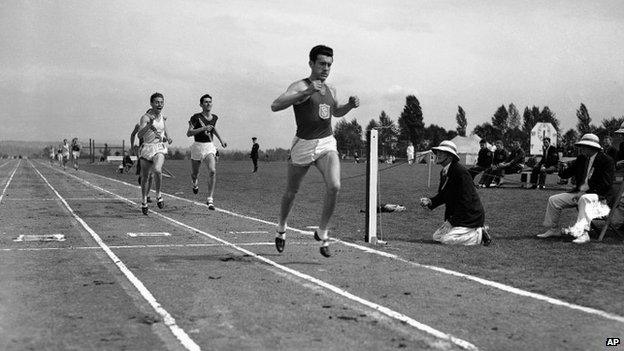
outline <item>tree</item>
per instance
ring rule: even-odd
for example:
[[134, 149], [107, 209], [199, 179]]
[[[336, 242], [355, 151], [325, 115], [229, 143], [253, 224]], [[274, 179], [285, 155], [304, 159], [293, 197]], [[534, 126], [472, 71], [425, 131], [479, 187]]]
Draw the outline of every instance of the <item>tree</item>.
[[523, 115], [523, 122], [522, 131], [527, 134], [525, 135], [530, 135], [532, 129], [537, 121], [537, 115], [534, 115], [532, 111], [527, 106], [524, 110]]
[[595, 128], [591, 124], [591, 119], [589, 115], [588, 111], [585, 105], [582, 102], [580, 106], [576, 113], [578, 121], [577, 126], [578, 133], [582, 135], [593, 132]]
[[466, 137], [466, 134], [467, 120], [465, 114], [465, 112], [461, 106], [458, 106], [458, 112], [456, 116], [457, 126], [456, 130], [458, 135]]
[[498, 129], [494, 127], [491, 123], [487, 122], [476, 126], [473, 130], [473, 134], [477, 135], [483, 139], [485, 139], [490, 142], [492, 142], [502, 138], [502, 135]]
[[504, 105], [501, 105], [497, 110], [492, 117], [492, 126], [497, 129], [499, 130], [501, 135], [505, 135], [505, 134], [509, 128], [508, 123], [509, 114], [508, 113]]
[[398, 129], [394, 121], [388, 117], [384, 110], [382, 111], [379, 117], [379, 145], [383, 155], [394, 155], [397, 145], [399, 134]]
[[606, 134], [601, 136], [600, 134], [599, 137], [602, 137], [607, 135], [611, 136], [615, 133], [614, 132], [618, 130], [624, 121], [624, 116], [623, 116], [619, 118], [612, 117], [609, 119], [605, 119], [601, 122], [606, 132]]
[[508, 119], [508, 125], [509, 129], [518, 129], [522, 126], [522, 122], [520, 118], [519, 112], [515, 105], [511, 102], [507, 110], [509, 116]]
[[548, 106], [544, 106], [537, 119], [537, 122], [550, 123], [551, 123], [557, 132], [560, 130], [559, 121], [556, 117], [556, 114], [550, 110]]
[[416, 148], [418, 143], [417, 141], [422, 138], [424, 126], [422, 109], [418, 100], [414, 95], [408, 95], [406, 98], [406, 102], [403, 110], [398, 120], [399, 132], [399, 138], [402, 140], [411, 140], [413, 144]]
[[342, 154], [352, 155], [354, 151], [360, 151], [362, 147], [362, 128], [355, 118], [348, 122], [345, 119], [341, 119], [336, 125], [334, 129], [334, 137], [336, 138], [338, 151]]
[[566, 133], [562, 135], [559, 146], [562, 151], [564, 156], [575, 156], [575, 144], [578, 139], [578, 135], [577, 131], [573, 129], [569, 129]]
[[424, 130], [424, 136], [427, 143], [426, 148], [430, 148], [430, 147], [439, 145], [441, 141], [448, 139], [448, 132], [442, 127], [432, 124]]

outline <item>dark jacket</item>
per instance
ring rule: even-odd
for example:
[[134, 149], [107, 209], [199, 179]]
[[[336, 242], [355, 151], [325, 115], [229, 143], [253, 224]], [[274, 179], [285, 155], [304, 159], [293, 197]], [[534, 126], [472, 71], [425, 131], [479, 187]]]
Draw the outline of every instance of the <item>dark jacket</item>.
[[493, 158], [493, 152], [491, 151], [486, 147], [487, 148], [481, 148], [479, 151], [477, 161], [477, 166], [485, 168], [487, 168], [491, 166]]
[[493, 156], [492, 166], [493, 165], [497, 165], [501, 163], [505, 162], [508, 157], [508, 151], [503, 148], [498, 148], [494, 151]]
[[438, 192], [435, 196], [431, 198], [432, 203], [428, 208], [433, 209], [443, 204], [446, 206], [444, 218], [454, 227], [458, 226], [472, 228], [482, 227], [484, 225], [485, 213], [471, 176], [467, 169], [462, 166], [456, 159], [450, 165], [446, 176], [441, 176]]
[[[598, 195], [600, 199], [610, 199], [613, 195], [613, 186], [615, 168], [613, 159], [600, 150], [596, 155], [592, 166], [593, 172], [588, 181], [589, 188], [586, 193], [594, 193]], [[589, 158], [580, 154], [577, 158], [568, 164], [568, 168], [565, 169], [559, 174], [561, 178], [567, 178], [574, 177], [576, 186], [569, 192], [578, 192], [580, 187], [584, 180], [587, 165]]]
[[259, 145], [258, 143], [253, 143], [251, 152], [250, 153], [250, 157], [253, 159], [258, 159]]
[[512, 149], [510, 153], [506, 162], [508, 162], [510, 166], [512, 166], [519, 165], [524, 163], [525, 156], [525, 152], [520, 148], [515, 148], [517, 149]]
[[538, 164], [538, 166], [552, 167], [557, 166], [559, 161], [559, 157], [557, 148], [554, 146], [550, 145], [547, 150], [543, 150], [542, 158]]

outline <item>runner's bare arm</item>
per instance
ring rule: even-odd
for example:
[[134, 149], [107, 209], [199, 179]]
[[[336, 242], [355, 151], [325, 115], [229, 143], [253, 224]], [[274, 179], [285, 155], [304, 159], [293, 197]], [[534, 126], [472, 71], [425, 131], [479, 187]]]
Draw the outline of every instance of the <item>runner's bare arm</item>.
[[164, 134], [165, 138], [169, 145], [173, 143], [173, 139], [170, 136], [166, 122], [165, 120], [164, 123]]
[[221, 137], [215, 127], [213, 134], [214, 132], [214, 134], [219, 140], [222, 146], [222, 147], [226, 148], [227, 146], [227, 142], [224, 141]]
[[336, 102], [334, 107], [332, 113], [334, 117], [342, 117], [346, 115], [349, 111], [355, 108], [359, 107], [359, 98], [356, 96], [350, 96], [348, 102], [344, 104], [339, 105], [335, 87], [329, 87], [331, 91], [335, 101]]
[[298, 104], [303, 102], [307, 99], [315, 92], [320, 90], [320, 85], [314, 84], [307, 85], [305, 81], [301, 80], [291, 84], [286, 91], [282, 94], [272, 103], [271, 108], [272, 111], [275, 112], [283, 110], [293, 105]]
[[140, 139], [144, 138], [145, 134], [150, 130], [153, 124], [153, 118], [151, 118], [147, 115], [145, 115], [141, 117], [139, 124], [139, 129], [137, 133], [137, 134]]
[[131, 149], [134, 149], [135, 143], [135, 139], [139, 129], [139, 124], [136, 124], [132, 132], [131, 133], [130, 137]]

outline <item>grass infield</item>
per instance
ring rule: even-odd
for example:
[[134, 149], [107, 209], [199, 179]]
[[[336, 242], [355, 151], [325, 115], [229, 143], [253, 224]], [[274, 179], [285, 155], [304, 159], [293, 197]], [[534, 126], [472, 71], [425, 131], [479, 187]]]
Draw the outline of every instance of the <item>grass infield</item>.
[[[507, 176], [508, 185], [504, 188], [479, 189], [478, 191], [486, 211], [486, 221], [494, 240], [490, 247], [477, 246], [465, 247], [440, 245], [431, 240], [432, 233], [443, 221], [444, 206], [432, 211], [419, 208], [419, 198], [435, 194], [438, 183], [439, 166], [433, 166], [431, 188], [427, 188], [427, 165], [384, 165], [380, 164], [379, 183], [379, 203], [401, 204], [407, 208], [405, 212], [381, 214], [378, 220], [380, 235], [389, 245], [376, 247], [417, 263], [437, 266], [476, 276], [577, 304], [595, 308], [624, 316], [624, 276], [621, 272], [624, 267], [624, 242], [608, 237], [601, 243], [593, 241], [589, 244], [579, 245], [558, 238], [543, 240], [534, 237], [544, 230], [541, 226], [548, 197], [566, 190], [555, 184], [557, 178], [550, 175], [546, 182], [552, 189], [540, 190], [519, 189], [519, 175]], [[276, 222], [279, 210], [279, 203], [285, 187], [286, 162], [260, 162], [258, 173], [252, 174], [252, 162], [222, 161], [217, 164], [217, 183], [214, 199], [217, 207], [249, 216]], [[364, 244], [364, 213], [359, 211], [365, 209], [365, 164], [342, 163], [342, 185], [337, 205], [331, 225], [330, 236], [346, 241]], [[290, 216], [289, 226], [301, 229], [318, 224], [324, 191], [323, 179], [313, 166], [303, 182]], [[190, 161], [167, 160], [165, 166], [176, 178], [165, 178], [163, 192], [203, 202], [205, 198], [207, 168], [202, 167], [200, 177], [200, 194], [194, 195], [191, 190]], [[134, 168], [129, 175], [116, 173], [117, 164], [81, 165], [84, 170], [135, 184]], [[575, 210], [565, 210], [561, 225], [567, 225], [575, 219]], [[266, 228], [272, 234], [272, 228]]]

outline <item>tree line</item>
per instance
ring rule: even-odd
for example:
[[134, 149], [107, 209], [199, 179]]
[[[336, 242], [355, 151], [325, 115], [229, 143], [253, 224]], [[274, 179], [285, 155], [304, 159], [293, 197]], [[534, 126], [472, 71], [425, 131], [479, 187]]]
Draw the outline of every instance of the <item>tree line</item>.
[[[371, 119], [364, 130], [360, 124], [354, 119], [350, 121], [343, 119], [337, 123], [334, 130], [339, 152], [343, 155], [351, 156], [356, 152], [361, 156], [367, 145], [363, 134], [374, 128], [378, 129], [379, 152], [381, 156], [388, 156], [405, 157], [405, 150], [407, 145], [411, 140], [416, 150], [427, 150], [445, 140], [451, 139], [458, 135], [466, 137], [468, 118], [465, 110], [459, 105], [455, 118], [457, 125], [455, 130], [448, 130], [435, 124], [425, 125], [423, 121], [423, 111], [417, 98], [413, 95], [408, 95], [403, 110], [395, 123], [383, 110], [377, 119]], [[624, 115], [618, 118], [614, 117], [602, 120], [600, 126], [593, 125], [587, 108], [582, 102], [576, 112], [577, 122], [576, 129], [570, 129], [563, 132], [556, 114], [547, 106], [541, 108], [537, 106], [525, 107], [522, 116], [515, 104], [511, 103], [507, 106], [502, 104], [492, 115], [491, 120], [474, 127], [472, 133], [491, 142], [501, 139], [505, 145], [510, 145], [512, 141], [519, 140], [524, 150], [529, 150], [531, 131], [537, 122], [552, 123], [558, 134], [558, 143], [565, 155], [574, 155], [574, 144], [581, 135], [588, 133], [597, 134], [601, 139], [607, 135], [612, 136], [624, 121]]]

